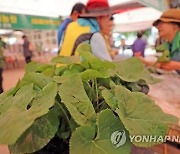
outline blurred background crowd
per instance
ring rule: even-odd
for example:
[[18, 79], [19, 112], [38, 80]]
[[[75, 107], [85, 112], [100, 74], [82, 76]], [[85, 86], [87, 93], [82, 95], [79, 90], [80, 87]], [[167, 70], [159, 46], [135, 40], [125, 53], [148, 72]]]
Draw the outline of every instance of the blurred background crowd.
[[[0, 8], [2, 8], [0, 14], [0, 36], [2, 41], [6, 44], [6, 48], [4, 48], [4, 53], [6, 65], [5, 68], [12, 67], [18, 67], [22, 60], [24, 62], [23, 47], [23, 41], [22, 36], [26, 35], [30, 43], [30, 47], [32, 52], [32, 59], [39, 61], [49, 61], [52, 56], [56, 56], [60, 48], [59, 39], [60, 35], [58, 29], [60, 24], [65, 21], [70, 22], [77, 19], [77, 14], [73, 14], [72, 9], [75, 3], [82, 2], [85, 6], [88, 0], [74, 1], [65, 2], [57, 1], [47, 1], [47, 0], [42, 3], [40, 0], [36, 1], [26, 2], [14, 0], [13, 2], [8, 2], [4, 0], [0, 0]], [[158, 30], [151, 24], [158, 18], [159, 18], [163, 11], [167, 10], [167, 8], [179, 8], [180, 2], [177, 0], [166, 0], [146, 1], [120, 0], [122, 1], [113, 0], [108, 2], [110, 6], [118, 6], [118, 8], [113, 16], [113, 25], [109, 34], [108, 38], [110, 42], [111, 48], [118, 53], [116, 58], [120, 58], [129, 57], [133, 56], [132, 46], [136, 39], [138, 33], [141, 33], [144, 40], [146, 44], [144, 47], [143, 56], [148, 56], [156, 54], [155, 46], [163, 40], [158, 41]], [[25, 8], [22, 10], [18, 8]]]

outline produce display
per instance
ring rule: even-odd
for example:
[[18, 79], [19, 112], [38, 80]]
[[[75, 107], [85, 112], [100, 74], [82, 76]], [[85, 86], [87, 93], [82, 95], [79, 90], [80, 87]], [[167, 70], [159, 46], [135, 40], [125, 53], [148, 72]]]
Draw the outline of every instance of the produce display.
[[89, 45], [84, 44], [79, 46], [78, 51], [80, 56], [64, 57], [56, 57], [52, 60], [52, 64], [42, 64], [33, 62], [27, 65], [24, 77], [19, 81], [15, 87], [0, 95], [0, 144], [8, 144], [10, 150], [13, 154], [28, 153], [47, 153], [94, 154], [130, 154], [132, 145], [139, 147], [149, 147], [164, 142], [161, 140], [143, 141], [133, 140], [133, 136], [150, 136], [163, 137], [167, 135], [169, 126], [177, 122], [177, 118], [171, 115], [166, 114], [146, 95], [149, 89], [148, 85], [159, 81], [153, 78], [150, 74], [144, 67], [143, 63], [137, 58], [132, 58], [118, 62], [113, 62], [103, 61], [91, 54]]

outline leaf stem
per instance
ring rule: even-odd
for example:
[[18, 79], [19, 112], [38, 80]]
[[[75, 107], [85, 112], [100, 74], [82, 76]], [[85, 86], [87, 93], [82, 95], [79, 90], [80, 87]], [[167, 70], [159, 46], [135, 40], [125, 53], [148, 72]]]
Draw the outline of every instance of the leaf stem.
[[99, 105], [98, 107], [99, 102], [98, 89], [97, 83], [97, 79], [95, 77], [94, 82], [95, 80], [95, 84], [96, 98], [96, 103], [97, 107], [96, 105], [97, 111], [98, 113], [99, 109]]
[[63, 113], [67, 122], [68, 123], [71, 130], [72, 133], [73, 131], [73, 129], [70, 123], [70, 121], [66, 112], [60, 103], [59, 103], [56, 99], [55, 104]]

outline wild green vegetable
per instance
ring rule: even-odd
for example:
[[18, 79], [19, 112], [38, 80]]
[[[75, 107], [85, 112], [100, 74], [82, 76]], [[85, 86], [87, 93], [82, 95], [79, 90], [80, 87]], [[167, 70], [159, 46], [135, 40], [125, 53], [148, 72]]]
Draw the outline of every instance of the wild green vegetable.
[[[148, 93], [142, 88], [149, 83], [157, 82], [143, 66], [140, 60], [136, 58], [132, 58], [127, 60], [115, 63], [101, 60], [91, 54], [88, 45], [83, 45], [78, 48], [81, 58], [81, 62], [79, 57], [57, 57], [52, 60], [55, 64], [45, 64], [31, 63], [27, 65], [24, 77], [17, 83], [16, 87], [0, 95], [0, 144], [8, 144], [11, 152], [15, 154], [24, 153], [32, 153], [41, 150], [46, 152], [53, 153], [52, 149], [59, 153], [69, 150], [71, 154], [75, 153], [82, 154], [87, 153], [91, 154], [104, 153], [109, 153], [114, 154], [118, 153], [129, 154], [131, 150], [131, 145], [134, 144], [140, 147], [148, 147], [160, 143], [149, 142], [145, 143], [133, 141], [131, 144], [129, 135], [149, 135], [166, 136], [169, 125], [177, 122], [177, 118], [166, 114], [147, 96], [141, 92]], [[65, 64], [57, 68], [56, 63]], [[70, 143], [69, 149], [64, 145]]]
[[169, 62], [170, 60], [170, 56], [169, 58], [170, 53], [169, 50], [165, 50], [159, 58], [158, 57], [158, 62]]
[[168, 48], [166, 43], [162, 43], [164, 44], [160, 44], [160, 45], [156, 47], [156, 51], [159, 52], [163, 53], [162, 54], [159, 58], [158, 56], [157, 63], [160, 62], [169, 62], [170, 60], [170, 52]]

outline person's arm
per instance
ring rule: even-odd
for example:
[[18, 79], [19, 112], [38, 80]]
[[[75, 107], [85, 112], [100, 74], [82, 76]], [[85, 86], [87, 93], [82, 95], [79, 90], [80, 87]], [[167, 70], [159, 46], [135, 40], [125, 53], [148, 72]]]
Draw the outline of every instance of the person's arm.
[[167, 63], [160, 63], [160, 68], [161, 68], [165, 70], [171, 71], [172, 70], [180, 70], [180, 62], [176, 61], [171, 61]]
[[160, 63], [156, 63], [156, 61], [153, 61], [147, 60], [143, 57], [142, 56], [138, 56], [139, 59], [147, 66], [153, 66], [157, 68], [160, 68]]
[[62, 38], [63, 35], [65, 30], [66, 30], [67, 26], [72, 20], [68, 18], [69, 19], [64, 20], [61, 24], [58, 29], [58, 46], [59, 48]]
[[145, 60], [143, 57], [137, 57], [147, 66], [153, 66], [157, 68], [161, 68], [161, 69], [169, 71], [176, 70], [180, 70], [180, 62], [176, 61], [172, 61], [165, 63], [166, 62], [162, 63], [164, 62], [158, 63], [154, 62]]
[[131, 46], [132, 51], [134, 52], [134, 47], [135, 41]]
[[94, 33], [92, 37], [91, 38], [90, 43], [91, 49], [93, 54], [98, 57], [105, 60], [112, 61], [112, 59], [108, 51], [106, 43], [101, 33]]
[[64, 31], [65, 27], [64, 28], [64, 24], [62, 25], [60, 25], [58, 31], [58, 48], [60, 44], [60, 42], [61, 42]]

